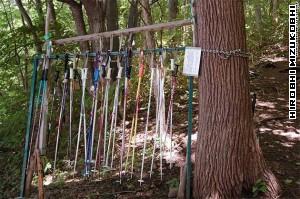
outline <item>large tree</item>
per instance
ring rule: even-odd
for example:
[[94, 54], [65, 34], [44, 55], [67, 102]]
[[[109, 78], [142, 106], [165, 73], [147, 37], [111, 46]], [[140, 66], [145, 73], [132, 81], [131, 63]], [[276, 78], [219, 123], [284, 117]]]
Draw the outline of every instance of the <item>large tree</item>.
[[[203, 52], [201, 66], [201, 74], [199, 78], [199, 118], [198, 139], [196, 152], [194, 186], [194, 194], [195, 198], [240, 198], [243, 190], [250, 190], [257, 180], [261, 179], [266, 182], [267, 190], [266, 194], [268, 198], [274, 198], [278, 196], [280, 187], [275, 177], [267, 167], [264, 159], [254, 130], [249, 89], [248, 62], [247, 58], [237, 56], [233, 56], [228, 59], [223, 59], [216, 54]], [[207, 49], [221, 49], [223, 50], [246, 49], [246, 37], [243, 0], [228, 0], [224, 1], [214, 0], [196, 0], [195, 7], [196, 19], [197, 46]]]

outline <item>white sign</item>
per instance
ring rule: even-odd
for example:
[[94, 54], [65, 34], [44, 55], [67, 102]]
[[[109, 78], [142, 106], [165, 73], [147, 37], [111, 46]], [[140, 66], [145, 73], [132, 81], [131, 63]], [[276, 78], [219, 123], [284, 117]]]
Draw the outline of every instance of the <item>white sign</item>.
[[201, 56], [202, 49], [197, 47], [186, 47], [185, 50], [185, 54], [183, 70], [183, 75], [190, 76], [198, 77], [199, 73], [200, 64]]

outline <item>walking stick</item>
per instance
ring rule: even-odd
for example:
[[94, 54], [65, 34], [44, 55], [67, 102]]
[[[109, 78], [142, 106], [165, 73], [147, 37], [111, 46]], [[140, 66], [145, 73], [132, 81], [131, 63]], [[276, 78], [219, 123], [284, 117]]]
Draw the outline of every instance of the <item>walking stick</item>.
[[[171, 70], [172, 74], [171, 85], [171, 92], [169, 104], [167, 121], [166, 130], [166, 132], [170, 131], [170, 145], [169, 149], [170, 155], [170, 170], [172, 167], [172, 161], [173, 163], [172, 156], [172, 143], [173, 131], [172, 133], [173, 127], [173, 109], [175, 90], [177, 81], [177, 77], [178, 65], [176, 64], [174, 59], [171, 59]], [[166, 142], [167, 133], [165, 134], [164, 143]]]
[[96, 164], [96, 169], [98, 164], [100, 169], [101, 160], [101, 156], [100, 147], [102, 139], [101, 140], [103, 133], [103, 127], [105, 107], [105, 94], [103, 94], [105, 92], [103, 86], [105, 81], [104, 79], [106, 74], [105, 67], [104, 68], [105, 64], [100, 64], [102, 65], [102, 72], [101, 70], [102, 76], [101, 93], [102, 93], [103, 97], [101, 101], [100, 111], [101, 113], [98, 120], [99, 120], [99, 133], [97, 146], [96, 153], [96, 158], [95, 162]]
[[160, 85], [160, 76], [159, 69], [160, 68], [156, 67], [156, 75], [157, 89], [156, 104], [156, 123], [155, 132], [156, 138], [154, 138], [153, 143], [153, 149], [151, 157], [150, 175], [150, 177], [151, 179], [153, 171], [154, 158], [155, 154], [156, 146], [157, 139], [159, 135], [158, 136], [159, 129], [160, 113], [159, 115], [160, 106], [159, 108], [160, 104], [159, 102], [160, 96], [160, 89], [159, 91]]
[[49, 133], [51, 132], [52, 122], [53, 109], [54, 105], [55, 98], [56, 94], [56, 90], [58, 86], [59, 72], [60, 71], [56, 71], [55, 80], [54, 78], [55, 82], [55, 85], [53, 89], [53, 93], [51, 103], [50, 111], [50, 115], [48, 127], [48, 139], [49, 137]]
[[82, 119], [83, 121], [83, 132], [84, 142], [85, 160], [87, 156], [86, 145], [86, 126], [85, 107], [85, 92], [87, 75], [88, 67], [87, 69], [88, 59], [88, 53], [86, 56], [84, 67], [85, 68], [81, 69], [82, 87], [82, 94], [81, 103], [80, 116], [78, 132], [77, 143], [75, 159], [74, 166], [74, 174], [76, 171], [76, 167], [78, 155], [79, 145], [80, 141], [80, 137], [82, 125]]
[[[112, 169], [113, 165], [113, 161], [115, 144], [116, 126], [117, 122], [118, 106], [119, 98], [119, 94], [120, 80], [122, 75], [122, 71], [123, 69], [121, 66], [121, 57], [120, 54], [117, 58], [118, 70], [117, 81], [117, 85], [115, 91], [114, 99], [112, 116], [111, 123], [109, 142], [108, 147], [106, 158], [106, 166], [108, 166], [109, 153], [111, 144], [111, 139], [112, 139], [111, 160], [110, 166]], [[122, 36], [120, 37], [119, 46], [119, 52], [121, 51], [122, 43]], [[112, 138], [111, 137], [112, 134]]]
[[71, 160], [72, 143], [72, 120], [73, 104], [73, 89], [74, 74], [74, 70], [76, 67], [76, 56], [74, 56], [73, 62], [73, 66], [70, 67], [69, 75], [70, 89], [69, 93], [70, 95], [69, 112], [69, 147], [68, 152], [70, 160]]
[[139, 110], [140, 94], [140, 89], [142, 78], [144, 74], [144, 53], [142, 50], [140, 53], [139, 76], [138, 85], [136, 96], [136, 105], [135, 118], [133, 121], [135, 122], [132, 124], [132, 128], [134, 128], [134, 133], [132, 138], [133, 140], [132, 158], [131, 161], [131, 179], [133, 175], [133, 170], [135, 158], [136, 140], [137, 129], [138, 117]]
[[[160, 53], [160, 68], [157, 68], [158, 88], [157, 107], [156, 124], [156, 134], [159, 140], [160, 162], [160, 171], [161, 181], [162, 179], [162, 160], [163, 156], [162, 149], [162, 134], [165, 133], [165, 124], [164, 105], [164, 77], [163, 58], [162, 53]], [[153, 169], [154, 159], [156, 147], [156, 140], [154, 140], [153, 150], [151, 163], [150, 172], [150, 177], [151, 179]]]
[[[110, 51], [107, 52], [108, 57], [107, 62], [107, 69], [106, 80], [105, 97], [104, 103], [105, 107], [105, 115], [104, 120], [105, 118], [104, 125], [104, 142], [103, 159], [106, 167], [108, 166], [106, 163], [106, 151], [107, 139], [106, 137], [108, 125], [108, 107], [109, 103], [108, 102], [110, 86], [111, 72], [111, 66], [110, 68], [111, 59], [110, 52], [112, 51], [113, 45], [113, 36], [111, 36], [110, 41]], [[110, 134], [109, 137], [111, 136]]]
[[99, 129], [97, 147], [96, 152], [95, 169], [97, 169], [97, 165], [99, 165], [99, 169], [100, 169], [101, 157], [100, 147], [102, 139], [101, 140], [103, 133], [103, 128], [104, 112], [104, 108], [105, 94], [103, 94], [104, 90], [103, 86], [105, 81], [104, 79], [106, 75], [106, 71], [105, 69], [106, 63], [104, 63], [104, 57], [100, 54], [102, 54], [103, 46], [102, 38], [100, 38], [99, 43], [100, 55], [99, 60], [101, 67], [101, 75], [99, 75], [99, 78], [103, 77], [100, 79], [101, 83], [101, 92], [103, 96], [100, 107], [100, 113], [98, 121], [99, 121]]
[[[123, 119], [122, 124], [123, 122], [122, 129], [122, 143], [121, 148], [120, 167], [120, 171], [119, 175], [120, 179], [120, 185], [122, 182], [122, 178], [123, 162], [125, 146], [125, 141], [126, 119], [126, 115], [127, 97], [129, 92], [128, 85], [128, 81], [130, 80], [131, 70], [130, 62], [129, 58], [131, 57], [131, 49], [129, 48], [126, 49], [125, 62], [125, 67], [124, 74], [125, 72], [124, 85], [124, 95], [123, 114]], [[126, 164], [125, 166], [125, 172], [126, 170]]]
[[60, 111], [59, 117], [57, 134], [56, 141], [55, 154], [54, 161], [54, 165], [53, 169], [55, 173], [56, 167], [57, 157], [59, 141], [60, 134], [61, 128], [62, 119], [63, 113], [65, 109], [66, 97], [67, 87], [68, 77], [68, 72], [67, 68], [68, 64], [68, 55], [66, 55], [65, 58], [65, 71], [63, 83], [63, 95], [62, 95]]
[[143, 146], [142, 161], [140, 177], [140, 180], [138, 180], [140, 183], [140, 187], [143, 181], [144, 183], [143, 178], [143, 174], [144, 164], [146, 149], [148, 133], [148, 129], [149, 119], [151, 104], [152, 92], [153, 80], [154, 66], [154, 54], [152, 54], [151, 57], [151, 68], [150, 85], [149, 96], [148, 103], [147, 116], [145, 129], [144, 134], [144, 142]]
[[159, 128], [160, 126], [159, 132], [160, 130], [159, 136], [160, 154], [160, 170], [161, 182], [162, 180], [162, 162], [163, 158], [162, 141], [162, 137], [165, 132], [165, 103], [164, 90], [164, 86], [165, 70], [163, 64], [163, 56], [161, 52], [160, 57], [160, 61], [161, 67], [160, 74], [161, 72], [160, 79], [161, 77], [160, 84], [160, 110], [160, 118], [159, 116], [160, 122], [159, 120], [160, 125]]
[[100, 72], [99, 71], [99, 58], [100, 56], [97, 52], [95, 62], [94, 62], [93, 81], [93, 103], [91, 113], [90, 127], [89, 128], [87, 138], [87, 158], [85, 161], [86, 173], [84, 174], [88, 176], [90, 172], [92, 159], [93, 149], [94, 136], [95, 122], [96, 114], [97, 110], [98, 94], [98, 85]]
[[109, 55], [108, 60], [108, 64], [107, 73], [105, 79], [106, 83], [105, 92], [104, 105], [105, 109], [104, 124], [104, 139], [103, 154], [103, 158], [105, 165], [106, 166], [107, 166], [106, 161], [106, 151], [107, 139], [106, 137], [108, 125], [108, 102], [110, 86], [111, 73], [111, 69], [109, 65], [111, 57]]

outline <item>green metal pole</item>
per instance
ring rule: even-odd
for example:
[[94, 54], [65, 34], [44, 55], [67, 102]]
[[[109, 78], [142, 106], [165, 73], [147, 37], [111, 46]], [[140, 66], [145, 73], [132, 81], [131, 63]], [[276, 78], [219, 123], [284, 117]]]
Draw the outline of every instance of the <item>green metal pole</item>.
[[26, 134], [25, 139], [24, 152], [22, 168], [21, 180], [20, 191], [20, 198], [24, 198], [24, 191], [25, 193], [24, 187], [25, 189], [26, 172], [27, 162], [29, 154], [28, 155], [29, 150], [30, 132], [31, 132], [32, 124], [33, 111], [34, 107], [35, 95], [35, 90], [37, 75], [37, 70], [38, 66], [39, 58], [35, 57], [33, 61], [33, 71], [31, 85], [30, 97], [28, 113], [27, 120]]
[[187, 169], [186, 188], [186, 197], [187, 199], [191, 199], [191, 180], [192, 173], [191, 154], [191, 142], [192, 128], [192, 124], [193, 116], [192, 118], [193, 108], [193, 103], [192, 105], [193, 99], [193, 77], [191, 76], [189, 76], [189, 97], [188, 104], [189, 102], [188, 113], [188, 133], [187, 150], [186, 165]]

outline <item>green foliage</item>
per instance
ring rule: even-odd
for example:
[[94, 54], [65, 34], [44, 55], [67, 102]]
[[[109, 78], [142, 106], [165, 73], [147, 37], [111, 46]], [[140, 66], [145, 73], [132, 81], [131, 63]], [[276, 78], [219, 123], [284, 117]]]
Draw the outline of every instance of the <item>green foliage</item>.
[[267, 189], [266, 182], [260, 179], [258, 179], [255, 184], [252, 188], [252, 191], [253, 197], [257, 197], [259, 194], [264, 193], [268, 190]]

